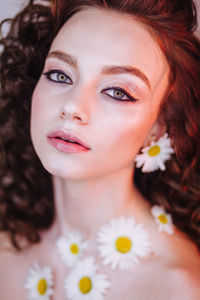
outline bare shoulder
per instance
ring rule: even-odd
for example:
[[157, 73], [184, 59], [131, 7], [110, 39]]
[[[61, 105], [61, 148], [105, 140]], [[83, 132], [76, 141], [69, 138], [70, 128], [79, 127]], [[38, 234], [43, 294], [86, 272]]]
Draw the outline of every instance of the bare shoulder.
[[[16, 294], [15, 295], [16, 290], [18, 294], [17, 284], [18, 286], [21, 275], [21, 272], [20, 267], [17, 263], [18, 261], [16, 258], [16, 254], [10, 247], [6, 248], [1, 247], [0, 252], [0, 269], [1, 267], [0, 276], [0, 299], [8, 300], [13, 298]], [[12, 292], [15, 291], [14, 293]]]
[[172, 300], [180, 299], [185, 300], [200, 300], [200, 253], [197, 248], [198, 247], [186, 237], [180, 233], [174, 236], [173, 242], [174, 248], [172, 245], [169, 260], [167, 260], [168, 265], [167, 272], [167, 288], [169, 292], [170, 298]]
[[141, 285], [138, 292], [138, 299], [146, 299], [153, 300], [157, 299], [162, 300], [179, 300], [177, 299], [186, 300], [200, 300], [200, 267], [198, 261], [196, 267], [193, 263], [189, 266], [190, 257], [189, 259], [187, 264], [183, 263], [183, 264], [178, 263], [177, 265], [170, 261], [159, 260], [153, 263], [152, 264], [149, 270], [147, 279], [143, 285], [143, 289]]
[[[145, 289], [140, 286], [140, 293], [138, 299], [146, 299], [153, 300], [153, 299], [166, 300], [175, 300], [179, 299], [184, 300], [200, 300], [200, 253], [198, 250], [196, 245], [185, 235], [177, 230], [176, 229], [173, 235], [158, 232], [157, 227], [152, 229], [151, 224], [147, 227], [151, 229], [151, 235], [153, 250], [153, 256], [149, 259], [148, 266], [146, 270], [147, 278], [143, 284], [147, 288]], [[144, 294], [141, 298], [141, 290]], [[148, 290], [148, 294], [144, 291]]]
[[164, 286], [165, 292], [163, 292], [161, 288], [160, 293], [164, 296], [158, 299], [168, 300], [166, 299], [175, 300], [179, 299], [184, 300], [200, 300], [200, 254], [196, 246], [190, 241], [181, 234], [175, 237], [168, 243], [167, 242], [168, 248], [165, 252], [166, 254], [166, 260], [162, 255], [161, 258], [163, 263], [160, 264], [161, 267], [158, 282], [160, 282], [160, 286]]
[[8, 269], [7, 267], [11, 262], [13, 257], [15, 257], [16, 251], [12, 246], [10, 241], [6, 234], [2, 233], [0, 233], [0, 259], [1, 271], [3, 272], [0, 272], [0, 280], [5, 277], [6, 271]]
[[200, 298], [200, 273], [196, 271], [198, 270], [197, 269], [192, 267], [190, 268], [177, 268], [166, 272], [166, 290], [168, 294], [168, 299], [175, 300], [179, 299], [186, 300], [199, 300]]
[[6, 236], [1, 234], [0, 237], [0, 264], [1, 268], [0, 277], [0, 285], [2, 285], [2, 282], [7, 280], [5, 279], [8, 278], [9, 278], [12, 273], [11, 270], [15, 269], [15, 267], [18, 261], [17, 257], [20, 255], [17, 252], [11, 244]]
[[156, 300], [154, 299], [163, 300], [200, 300], [200, 273], [195, 266], [188, 267], [179, 265], [175, 265], [169, 261], [165, 261], [162, 259], [156, 258], [139, 266], [141, 270], [139, 270], [133, 274], [132, 282], [130, 288], [127, 292], [125, 299], [128, 300], [132, 300], [134, 294], [134, 299], [139, 300]]
[[10, 242], [6, 239], [1, 239], [0, 250], [0, 299], [6, 300], [15, 299], [17, 294], [20, 299], [26, 299], [26, 295], [23, 286], [24, 286], [24, 282], [27, 276], [27, 267], [26, 263], [27, 257], [21, 252], [16, 251], [12, 246]]

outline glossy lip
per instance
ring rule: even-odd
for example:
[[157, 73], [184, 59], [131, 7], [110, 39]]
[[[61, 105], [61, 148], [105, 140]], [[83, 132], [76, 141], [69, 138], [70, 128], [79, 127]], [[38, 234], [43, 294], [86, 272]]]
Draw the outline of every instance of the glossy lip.
[[65, 131], [67, 130], [60, 129], [58, 130], [52, 131], [47, 134], [47, 138], [51, 139], [52, 138], [59, 138], [68, 139], [74, 142], [80, 143], [79, 144], [83, 147], [84, 147], [89, 150], [90, 150], [89, 146], [84, 143], [81, 139], [76, 136], [71, 132]]

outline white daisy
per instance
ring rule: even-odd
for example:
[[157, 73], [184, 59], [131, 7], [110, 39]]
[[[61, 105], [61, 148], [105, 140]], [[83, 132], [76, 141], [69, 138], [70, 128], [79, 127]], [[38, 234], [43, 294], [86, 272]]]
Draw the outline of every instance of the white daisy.
[[171, 154], [175, 152], [174, 151], [171, 146], [170, 143], [170, 138], [168, 138], [168, 134], [166, 132], [159, 140], [155, 142], [153, 140], [149, 146], [142, 149], [142, 153], [135, 156], [136, 167], [138, 168], [142, 167], [142, 172], [151, 172], [159, 169], [163, 171], [166, 170], [165, 161], [169, 160], [171, 156]]
[[173, 232], [174, 232], [172, 219], [170, 214], [167, 214], [162, 206], [155, 205], [151, 208], [151, 212], [154, 217], [156, 224], [158, 224], [158, 230], [161, 231], [159, 232], [164, 231], [169, 234], [173, 234]]
[[95, 271], [97, 271], [97, 266], [94, 262], [93, 257], [89, 257], [83, 260], [78, 261], [75, 267], [69, 274], [65, 281], [65, 285], [64, 285], [66, 293], [68, 299], [79, 300], [103, 300], [107, 289], [111, 285], [104, 274], [99, 274]]
[[130, 217], [126, 218], [122, 217], [118, 219], [112, 219], [109, 224], [102, 227], [98, 233], [97, 240], [99, 244], [98, 248], [100, 255], [103, 260], [103, 264], [107, 265], [110, 264], [113, 269], [117, 267], [121, 269], [127, 269], [131, 268], [133, 264], [139, 262], [139, 258], [146, 257], [151, 252], [149, 238], [147, 231], [143, 229], [143, 224], [136, 224], [134, 218]]
[[81, 256], [83, 252], [84, 249], [87, 248], [88, 244], [87, 241], [84, 241], [84, 238], [79, 232], [75, 231], [71, 231], [73, 232], [69, 232], [66, 237], [62, 236], [56, 241], [56, 246], [61, 258], [66, 265], [70, 267], [74, 266], [74, 265]]
[[52, 290], [53, 284], [53, 276], [50, 267], [45, 266], [43, 267], [39, 267], [38, 263], [36, 261], [33, 266], [34, 267], [29, 270], [29, 275], [24, 286], [29, 292], [28, 299], [31, 300], [49, 300], [51, 296], [53, 293], [53, 288]]

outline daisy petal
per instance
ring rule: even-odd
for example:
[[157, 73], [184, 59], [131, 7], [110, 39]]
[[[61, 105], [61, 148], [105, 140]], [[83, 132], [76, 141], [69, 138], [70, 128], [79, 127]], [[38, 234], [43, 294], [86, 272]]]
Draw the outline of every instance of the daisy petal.
[[29, 275], [24, 285], [25, 289], [27, 289], [29, 293], [28, 295], [28, 299], [31, 300], [49, 300], [51, 296], [53, 293], [53, 276], [50, 267], [40, 267], [37, 262], [34, 262], [33, 266], [34, 267], [29, 270]]
[[151, 208], [151, 212], [154, 218], [155, 222], [158, 226], [158, 228], [159, 232], [163, 232], [163, 231], [169, 234], [173, 234], [174, 230], [174, 228], [172, 220], [171, 215], [166, 213], [164, 207], [156, 205], [155, 205]]
[[72, 231], [65, 237], [66, 236], [61, 236], [56, 242], [56, 244], [57, 250], [62, 260], [67, 266], [72, 267], [82, 255], [84, 250], [88, 247], [88, 245], [87, 241], [84, 241], [84, 237], [78, 232], [76, 231]]
[[104, 295], [110, 286], [109, 282], [104, 274], [97, 274], [97, 265], [95, 265], [93, 257], [89, 257], [81, 261], [78, 261], [75, 267], [69, 274], [65, 281], [65, 288], [66, 294], [68, 299], [73, 300], [104, 300]]
[[99, 254], [102, 259], [102, 263], [105, 265], [110, 265], [112, 269], [118, 268], [123, 269], [130, 269], [134, 263], [138, 263], [141, 258], [145, 257], [150, 254], [151, 250], [151, 246], [148, 234], [141, 224], [136, 224], [134, 218], [126, 218], [122, 217], [118, 219], [111, 219], [110, 223], [101, 228], [97, 235], [98, 248]]
[[137, 169], [142, 167], [142, 172], [150, 172], [155, 171], [159, 169], [162, 171], [166, 170], [165, 163], [168, 159], [169, 160], [174, 151], [170, 144], [170, 140], [167, 133], [166, 133], [156, 142], [151, 142], [150, 146], [146, 147], [141, 150], [141, 154], [136, 155], [135, 160]]

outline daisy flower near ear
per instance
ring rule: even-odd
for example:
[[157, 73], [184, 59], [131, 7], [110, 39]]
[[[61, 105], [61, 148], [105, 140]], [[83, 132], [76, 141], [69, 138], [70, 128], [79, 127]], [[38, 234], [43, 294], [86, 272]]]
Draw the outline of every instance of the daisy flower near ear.
[[150, 145], [151, 146], [146, 147], [141, 150], [143, 152], [140, 154], [136, 155], [135, 159], [136, 165], [137, 169], [138, 168], [142, 167], [142, 172], [150, 172], [155, 171], [159, 169], [163, 171], [166, 170], [165, 162], [171, 158], [171, 154], [175, 152], [174, 151], [172, 147], [171, 148], [170, 138], [168, 138], [168, 134], [166, 133], [157, 141], [152, 141]]
[[94, 262], [94, 257], [89, 257], [85, 259], [78, 261], [76, 265], [73, 269], [69, 274], [65, 281], [65, 288], [67, 299], [74, 300], [104, 300], [104, 295], [110, 286], [110, 284], [105, 275], [97, 273], [97, 266]]
[[44, 266], [45, 267], [40, 267], [36, 261], [33, 266], [34, 267], [29, 270], [29, 275], [24, 286], [28, 291], [29, 292], [27, 300], [50, 300], [53, 293], [53, 288], [52, 290], [53, 284], [53, 276], [50, 267]]
[[155, 221], [158, 226], [158, 230], [161, 232], [163, 231], [169, 234], [173, 234], [174, 230], [172, 220], [171, 215], [165, 212], [164, 208], [161, 206], [155, 205], [151, 208], [151, 212], [154, 217]]
[[84, 238], [79, 232], [75, 231], [73, 231], [68, 233], [66, 237], [62, 236], [56, 241], [56, 245], [58, 253], [59, 253], [62, 260], [66, 265], [70, 267], [74, 266], [74, 265], [81, 256], [83, 252], [87, 247], [89, 242], [85, 241], [84, 242]]
[[126, 269], [130, 269], [134, 263], [138, 263], [140, 259], [145, 257], [151, 253], [151, 245], [149, 241], [149, 236], [146, 230], [144, 229], [142, 224], [136, 224], [134, 218], [130, 217], [113, 218], [109, 223], [100, 229], [97, 236], [98, 248], [100, 256], [104, 265], [110, 265], [112, 269], [118, 268], [123, 270]]

